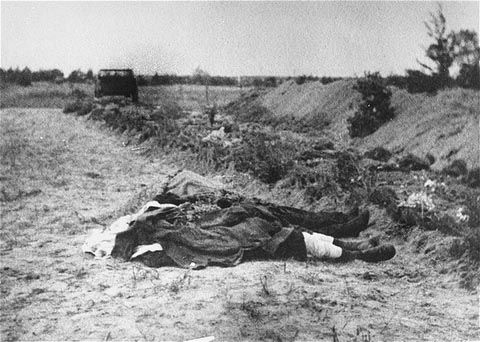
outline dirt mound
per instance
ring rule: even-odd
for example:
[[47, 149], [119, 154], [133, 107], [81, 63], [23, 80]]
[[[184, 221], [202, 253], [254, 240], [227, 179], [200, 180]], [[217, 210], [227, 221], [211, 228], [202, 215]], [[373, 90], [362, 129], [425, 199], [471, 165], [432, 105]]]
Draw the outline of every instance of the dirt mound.
[[262, 104], [278, 117], [301, 119], [307, 121], [313, 121], [319, 123], [323, 123], [323, 126], [329, 126], [329, 130], [337, 137], [337, 141], [348, 137], [346, 118], [352, 116], [361, 98], [360, 94], [352, 88], [355, 84], [355, 80], [351, 79], [346, 79], [324, 85], [320, 82], [307, 82], [300, 85], [296, 84], [293, 80], [285, 82], [260, 98]]
[[412, 95], [403, 90], [393, 91], [392, 102], [396, 115], [394, 119], [381, 127], [371, 135], [355, 142], [357, 146], [363, 149], [369, 149], [379, 146], [386, 148], [396, 153], [406, 154], [410, 153], [423, 157], [428, 153], [432, 154], [435, 158], [435, 162], [431, 167], [435, 170], [439, 170], [447, 166], [455, 159], [461, 159], [465, 161], [469, 169], [480, 166], [480, 129], [479, 125], [480, 113], [480, 93], [477, 91], [461, 89], [453, 89], [440, 92], [435, 96], [430, 97], [422, 94]]
[[[478, 91], [462, 89], [450, 89], [442, 91], [434, 96], [423, 94], [410, 94], [404, 90], [392, 88], [391, 104], [395, 111], [395, 118], [382, 126], [374, 133], [364, 138], [352, 140], [355, 146], [365, 151], [381, 146], [395, 153], [404, 155], [411, 153], [423, 158], [429, 153], [436, 159], [432, 166], [433, 170], [440, 170], [456, 159], [463, 159], [469, 169], [480, 166], [480, 135], [479, 131], [480, 105], [480, 95]], [[353, 143], [348, 135], [347, 120], [357, 110], [361, 97], [354, 87], [357, 82], [353, 79], [347, 79], [324, 85], [320, 82], [307, 82], [299, 85], [292, 80], [286, 82], [268, 92], [261, 92], [247, 98], [231, 107], [238, 112], [247, 111], [254, 104], [254, 108], [261, 108], [272, 116], [289, 123], [285, 129], [295, 129], [299, 120], [308, 123], [309, 129], [317, 132], [320, 130], [337, 143], [344, 146]], [[253, 116], [259, 117], [255, 111]]]
[[353, 88], [355, 80], [343, 80], [325, 85], [320, 82], [307, 82], [300, 85], [291, 80], [284, 83], [262, 97], [262, 104], [278, 116], [289, 116], [299, 118], [303, 118], [315, 115], [322, 115], [326, 120], [330, 120], [339, 114], [343, 114], [352, 109], [354, 105], [360, 98], [358, 93]]

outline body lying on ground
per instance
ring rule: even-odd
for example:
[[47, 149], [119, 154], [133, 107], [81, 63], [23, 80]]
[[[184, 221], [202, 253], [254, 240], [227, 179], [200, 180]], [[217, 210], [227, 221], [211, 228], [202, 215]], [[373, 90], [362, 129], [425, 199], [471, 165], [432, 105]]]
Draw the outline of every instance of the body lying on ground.
[[343, 238], [356, 237], [368, 226], [369, 212], [355, 209], [348, 213], [334, 212], [312, 212], [284, 206], [245, 200], [233, 201], [228, 197], [218, 196], [215, 202], [218, 209], [193, 216], [189, 214], [196, 197], [188, 196], [183, 197], [166, 191], [148, 203], [136, 214], [123, 217], [118, 220], [108, 229], [85, 243], [84, 250], [104, 257], [109, 255], [127, 260], [136, 259], [151, 267], [176, 266], [187, 268], [202, 268], [209, 265], [234, 266], [243, 261], [263, 259], [287, 259], [291, 258], [302, 261], [309, 257], [319, 259], [332, 259], [343, 261], [358, 259], [370, 262], [376, 262], [391, 259], [395, 254], [395, 248], [391, 245], [378, 245], [378, 239], [359, 241], [344, 240]]

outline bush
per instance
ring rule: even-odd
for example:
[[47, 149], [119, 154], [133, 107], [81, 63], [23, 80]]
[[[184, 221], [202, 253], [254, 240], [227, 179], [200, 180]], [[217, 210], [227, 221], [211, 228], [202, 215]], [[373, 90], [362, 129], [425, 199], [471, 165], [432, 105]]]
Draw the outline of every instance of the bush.
[[71, 113], [76, 112], [81, 109], [82, 105], [80, 101], [76, 100], [72, 101], [70, 101], [66, 102], [65, 107], [64, 105], [63, 113]]
[[349, 152], [344, 151], [337, 154], [337, 181], [340, 186], [344, 189], [351, 189], [353, 185], [357, 185], [360, 175], [360, 171], [357, 158]]
[[270, 184], [274, 183], [281, 179], [286, 175], [288, 171], [293, 165], [292, 159], [294, 146], [281, 142], [277, 136], [263, 132], [252, 131], [244, 133], [242, 139], [243, 143], [232, 151], [232, 159], [235, 169], [240, 172], [249, 172], [254, 176], [264, 182]]
[[476, 167], [478, 168], [471, 169], [468, 173], [468, 174], [464, 179], [464, 183], [468, 186], [474, 188], [479, 188], [480, 186], [480, 168]]
[[300, 75], [302, 76], [298, 76], [295, 78], [295, 82], [297, 85], [301, 85], [304, 84], [307, 79], [306, 75]]
[[459, 74], [456, 80], [457, 84], [461, 87], [466, 88], [480, 89], [480, 68], [478, 62], [477, 62], [472, 65], [470, 64], [462, 64]]
[[94, 107], [93, 103], [89, 101], [82, 101], [79, 110], [77, 110], [77, 115], [81, 116], [89, 114], [93, 109]]
[[358, 80], [354, 88], [362, 94], [362, 101], [360, 104], [359, 108], [352, 117], [347, 120], [350, 125], [348, 128], [351, 137], [364, 137], [371, 134], [377, 130], [380, 126], [394, 117], [394, 112], [390, 105], [391, 92], [385, 85], [379, 73], [372, 74], [368, 74], [363, 78]]
[[83, 99], [89, 96], [88, 95], [84, 90], [78, 88], [74, 88], [69, 95], [77, 99]]
[[338, 185], [336, 183], [334, 177], [334, 172], [327, 162], [325, 165], [321, 165], [314, 168], [309, 167], [300, 164], [295, 166], [289, 171], [287, 179], [287, 184], [301, 190], [304, 190], [304, 196], [307, 202], [311, 203], [320, 199], [325, 196], [333, 196], [338, 195], [339, 191]]
[[394, 190], [391, 188], [387, 186], [379, 186], [374, 189], [369, 196], [369, 201], [374, 204], [378, 205], [383, 208], [386, 208], [392, 205], [396, 205], [397, 201], [398, 201], [398, 197]]
[[406, 70], [407, 74], [406, 79], [406, 87], [408, 92], [413, 93], [427, 93], [434, 94], [439, 90], [446, 87], [448, 84], [445, 79], [436, 74], [432, 75], [428, 75], [420, 71], [416, 70]]
[[392, 153], [388, 150], [382, 147], [375, 147], [375, 148], [366, 152], [365, 151], [364, 157], [375, 160], [379, 161], [386, 162], [392, 157]]
[[401, 170], [406, 172], [408, 171], [412, 171], [429, 170], [430, 168], [430, 160], [424, 159], [421, 158], [411, 153], [410, 153], [405, 156], [401, 158], [398, 160], [398, 164]]
[[446, 166], [442, 171], [446, 174], [453, 177], [457, 177], [465, 175], [467, 175], [468, 171], [466, 162], [465, 161], [460, 159], [455, 159], [457, 160], [452, 161], [450, 165]]
[[31, 71], [27, 68], [25, 68], [18, 76], [17, 80], [17, 84], [24, 87], [29, 86], [32, 84], [32, 75]]
[[94, 108], [94, 106], [92, 102], [85, 99], [84, 100], [76, 98], [78, 99], [75, 100], [66, 102], [65, 107], [64, 105], [63, 113], [75, 113], [80, 116], [86, 115], [91, 112]]

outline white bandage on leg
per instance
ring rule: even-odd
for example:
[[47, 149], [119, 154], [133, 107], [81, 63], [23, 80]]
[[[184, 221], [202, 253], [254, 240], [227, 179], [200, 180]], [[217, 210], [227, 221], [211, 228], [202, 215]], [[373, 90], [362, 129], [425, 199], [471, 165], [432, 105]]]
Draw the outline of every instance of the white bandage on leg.
[[333, 244], [334, 238], [331, 236], [326, 235], [318, 233], [314, 233], [310, 235], [312, 235], [321, 240], [324, 241], [328, 242]]
[[342, 254], [342, 250], [340, 247], [333, 245], [333, 237], [321, 234], [315, 233], [311, 234], [303, 232], [307, 253], [309, 255], [312, 257], [322, 259], [332, 259], [339, 258]]

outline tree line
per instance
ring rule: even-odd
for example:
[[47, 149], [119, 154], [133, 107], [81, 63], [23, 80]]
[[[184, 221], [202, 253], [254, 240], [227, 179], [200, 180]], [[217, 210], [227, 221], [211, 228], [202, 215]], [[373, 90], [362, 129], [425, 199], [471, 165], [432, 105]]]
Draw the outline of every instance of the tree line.
[[[451, 31], [447, 33], [446, 19], [440, 4], [436, 13], [430, 13], [430, 19], [424, 22], [428, 35], [433, 41], [425, 50], [426, 62], [416, 59], [423, 70], [406, 69], [405, 75], [390, 75], [383, 78], [384, 84], [406, 89], [412, 93], [425, 92], [432, 93], [444, 88], [456, 86], [466, 88], [480, 89], [480, 52], [478, 34], [474, 31], [469, 30]], [[198, 67], [192, 75], [180, 76], [172, 74], [137, 75], [137, 82], [139, 86], [152, 86], [182, 84], [194, 84], [220, 86], [274, 87], [286, 80], [292, 79], [292, 77], [259, 76], [241, 77], [213, 76]], [[78, 69], [71, 72], [67, 77], [58, 69], [31, 71], [28, 67], [17, 69], [0, 70], [0, 82], [5, 83], [13, 83], [28, 87], [33, 82], [43, 81], [60, 83], [65, 81], [73, 83], [88, 82], [93, 82], [95, 77], [91, 69], [85, 72]], [[325, 84], [341, 79], [337, 77], [321, 77], [302, 75], [293, 78], [297, 84], [314, 81], [318, 81]], [[458, 73], [455, 78], [451, 76], [450, 71], [453, 66], [457, 67]]]
[[[386, 83], [397, 87], [404, 88], [413, 93], [422, 92], [427, 92], [431, 93], [443, 88], [456, 86], [466, 88], [480, 89], [480, 52], [478, 34], [474, 31], [469, 30], [451, 31], [447, 33], [446, 19], [443, 13], [441, 5], [439, 5], [436, 13], [431, 12], [429, 20], [424, 22], [428, 35], [433, 41], [425, 50], [425, 56], [427, 60], [425, 63], [417, 59], [418, 64], [426, 71], [407, 69], [405, 76], [392, 75], [386, 78]], [[454, 79], [451, 75], [450, 72], [452, 66], [458, 67], [458, 74]]]
[[37, 71], [32, 71], [27, 67], [21, 69], [17, 67], [16, 69], [10, 68], [6, 70], [0, 68], [0, 83], [8, 83], [17, 84], [23, 86], [30, 86], [34, 82], [50, 82], [61, 83], [67, 81], [73, 83], [93, 82], [95, 76], [90, 68], [85, 74], [79, 69], [72, 71], [65, 79], [63, 71], [56, 69], [49, 69], [45, 70], [41, 69]]

